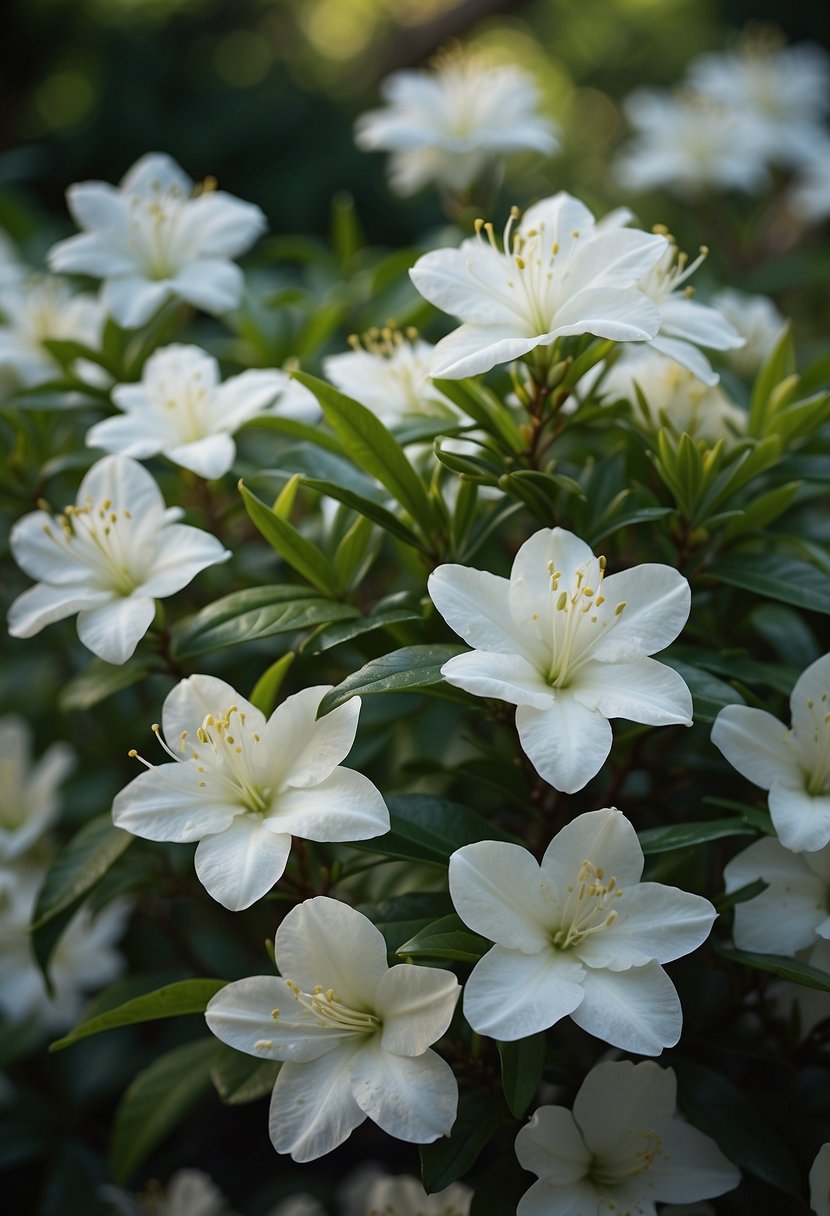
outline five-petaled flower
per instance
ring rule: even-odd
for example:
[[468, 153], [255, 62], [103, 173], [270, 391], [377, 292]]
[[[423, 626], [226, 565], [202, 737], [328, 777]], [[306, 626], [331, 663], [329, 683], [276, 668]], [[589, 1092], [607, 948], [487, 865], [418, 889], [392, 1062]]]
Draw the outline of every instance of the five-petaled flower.
[[550, 842], [540, 865], [526, 849], [509, 843], [483, 841], [462, 847], [449, 858], [450, 893], [458, 914], [469, 928], [496, 943], [474, 967], [464, 993], [464, 1014], [474, 1030], [501, 1040], [516, 1040], [544, 1030], [568, 1015], [583, 1029], [617, 1048], [653, 1056], [679, 1041], [683, 1016], [677, 993], [661, 965], [695, 950], [707, 938], [717, 912], [707, 899], [660, 883], [640, 882], [644, 856], [633, 827], [618, 809], [608, 808], [582, 814], [565, 826]]
[[57, 243], [50, 252], [49, 264], [56, 271], [88, 275], [106, 280], [101, 299], [108, 313], [121, 325], [130, 329], [144, 325], [165, 301], [176, 297], [212, 314], [223, 314], [238, 306], [244, 286], [243, 274], [232, 260], [242, 254], [263, 232], [267, 223], [260, 208], [205, 184], [200, 191], [169, 155], [153, 153], [143, 156], [128, 172], [118, 188], [97, 180], [72, 185], [67, 192], [68, 209], [84, 232]]
[[722, 1194], [736, 1187], [741, 1176], [712, 1140], [676, 1116], [676, 1074], [652, 1062], [604, 1061], [595, 1066], [584, 1080], [571, 1109], [559, 1106], [541, 1106], [516, 1138], [516, 1152], [520, 1165], [539, 1177], [519, 1203], [516, 1216], [624, 1216], [656, 1216], [655, 1203], [685, 1203]]
[[712, 729], [712, 740], [733, 767], [754, 784], [769, 791], [769, 810], [778, 836], [785, 847], [795, 852], [819, 850], [830, 842], [830, 652], [809, 665], [796, 682], [790, 697], [792, 725], [790, 729], [766, 711], [742, 705], [730, 705], [721, 710]]
[[660, 564], [645, 564], [605, 577], [605, 559], [595, 557], [587, 544], [568, 531], [556, 528], [539, 530], [518, 550], [509, 579], [459, 565], [440, 565], [430, 577], [428, 587], [435, 606], [451, 627], [476, 649], [448, 660], [441, 669], [446, 681], [476, 695], [501, 699], [517, 705], [516, 723], [522, 747], [540, 775], [558, 789], [569, 793], [579, 790], [599, 771], [609, 752], [613, 736], [608, 719], [615, 716], [651, 725], [691, 724], [692, 702], [688, 688], [676, 671], [648, 657], [671, 643], [685, 624], [690, 608], [690, 585], [676, 569]]
[[231, 983], [219, 991], [208, 1004], [206, 1018], [210, 1030], [226, 1044], [259, 1058], [283, 1061], [270, 1102], [270, 1136], [275, 1149], [301, 1163], [317, 1159], [340, 1145], [368, 1116], [391, 1136], [410, 1142], [429, 1143], [448, 1133], [455, 1119], [458, 1091], [451, 1068], [429, 1047], [447, 1031], [460, 992], [457, 979], [450, 971], [404, 964], [388, 967], [386, 944], [380, 931], [362, 914], [330, 897], [318, 896], [292, 908], [277, 930], [273, 949], [281, 977], [257, 976]]
[[198, 674], [181, 681], [163, 702], [162, 725], [153, 729], [174, 763], [150, 765], [116, 796], [113, 806], [114, 824], [150, 841], [199, 842], [195, 857], [196, 874], [211, 896], [230, 910], [244, 909], [268, 892], [285, 870], [293, 836], [320, 841], [362, 840], [383, 834], [389, 827], [388, 811], [381, 794], [367, 776], [339, 765], [353, 746], [361, 704], [357, 696], [318, 720], [315, 715], [329, 686], [309, 687], [287, 698], [268, 719], [222, 679]]
[[77, 628], [80, 641], [95, 654], [114, 665], [127, 662], [154, 619], [156, 598], [165, 598], [184, 588], [202, 569], [231, 558], [218, 539], [199, 529], [176, 522], [184, 512], [179, 508], [166, 508], [159, 488], [149, 471], [125, 456], [108, 456], [97, 462], [82, 480], [76, 503], [54, 517], [43, 509], [25, 516], [12, 527], [10, 542], [14, 559], [29, 576], [41, 581], [14, 600], [8, 615], [9, 632], [15, 637], [29, 638], [48, 625], [78, 612]]

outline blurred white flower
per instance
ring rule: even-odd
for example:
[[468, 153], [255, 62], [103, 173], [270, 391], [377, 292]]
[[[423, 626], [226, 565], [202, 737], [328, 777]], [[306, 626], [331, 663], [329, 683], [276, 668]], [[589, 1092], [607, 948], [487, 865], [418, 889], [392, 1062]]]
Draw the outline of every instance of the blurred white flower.
[[171, 345], [156, 351], [145, 364], [140, 384], [118, 384], [112, 391], [113, 402], [123, 413], [95, 424], [86, 436], [87, 445], [141, 460], [162, 453], [174, 462], [206, 478], [218, 478], [229, 470], [237, 452], [232, 436], [241, 425], [256, 416], [265, 413], [288, 384], [288, 377], [280, 370], [248, 370], [221, 383], [219, 366], [215, 358], [195, 345]]
[[173, 763], [154, 766], [141, 759], [148, 767], [116, 796], [112, 807], [115, 825], [151, 841], [200, 842], [195, 855], [196, 874], [211, 896], [231, 911], [244, 909], [266, 894], [283, 873], [294, 836], [312, 840], [339, 841], [373, 838], [389, 830], [389, 815], [381, 794], [365, 775], [339, 765], [353, 746], [361, 703], [357, 696], [318, 720], [315, 715], [329, 686], [310, 687], [287, 698], [268, 719], [229, 685], [213, 676], [195, 675], [180, 682], [165, 698], [161, 726], [153, 729]]
[[28, 723], [16, 714], [0, 718], [0, 862], [11, 861], [27, 851], [53, 823], [58, 811], [58, 787], [74, 766], [75, 760], [72, 750], [64, 743], [53, 743], [36, 764], [31, 757], [32, 738]]
[[743, 950], [789, 956], [830, 938], [830, 844], [815, 852], [793, 853], [773, 837], [763, 837], [731, 859], [723, 870], [726, 893], [732, 893], [760, 879], [767, 883], [766, 889], [752, 899], [741, 902], [735, 907], [733, 936], [737, 946]]
[[259, 208], [213, 188], [209, 181], [199, 189], [168, 155], [149, 152], [132, 167], [117, 188], [98, 180], [75, 184], [67, 192], [68, 209], [84, 232], [57, 243], [50, 252], [49, 263], [53, 270], [105, 279], [102, 300], [105, 309], [120, 325], [131, 329], [145, 324], [165, 301], [177, 297], [209, 313], [223, 314], [238, 306], [244, 285], [242, 273], [232, 260], [249, 248], [265, 229], [266, 219]]
[[814, 141], [809, 151], [801, 160], [800, 171], [789, 194], [790, 203], [793, 210], [799, 217], [810, 223], [819, 223], [830, 217], [830, 140], [825, 136]]
[[683, 1203], [722, 1194], [737, 1186], [741, 1176], [713, 1141], [676, 1115], [676, 1078], [672, 1070], [659, 1067], [655, 1062], [605, 1061], [592, 1068], [575, 1097], [572, 1112], [562, 1106], [541, 1106], [516, 1138], [516, 1152], [520, 1165], [539, 1177], [519, 1203], [516, 1216], [574, 1216], [577, 1212], [596, 1216], [624, 1212], [655, 1216], [657, 1202]]
[[380, 1169], [370, 1167], [353, 1175], [341, 1189], [343, 1200], [343, 1216], [370, 1216], [375, 1213], [379, 1216], [468, 1216], [474, 1191], [459, 1181], [442, 1190], [428, 1195], [419, 1179], [406, 1175], [391, 1175]]
[[[43, 344], [47, 341], [73, 341], [95, 349], [99, 347], [105, 313], [100, 303], [93, 295], [74, 292], [66, 280], [56, 276], [29, 273], [0, 280], [0, 381], [9, 389], [34, 387], [61, 375], [61, 365]], [[95, 378], [100, 379], [101, 369], [82, 361], [79, 371], [95, 367]]]
[[172, 1175], [166, 1187], [162, 1188], [158, 1183], [152, 1181], [140, 1195], [133, 1195], [115, 1186], [102, 1186], [99, 1191], [100, 1198], [107, 1201], [120, 1216], [232, 1216], [226, 1200], [209, 1175], [197, 1169], [181, 1169]]
[[[712, 303], [746, 341], [741, 348], [731, 349], [726, 356], [729, 363], [741, 376], [750, 377], [757, 372], [774, 348], [787, 321], [770, 298], [759, 294], [750, 294], [731, 289], [724, 289], [717, 293]], [[830, 197], [827, 205], [830, 211]]]
[[423, 417], [444, 418], [451, 422], [466, 420], [450, 400], [435, 388], [428, 372], [434, 347], [415, 336], [388, 330], [375, 330], [365, 334], [362, 343], [355, 338], [352, 351], [327, 357], [323, 363], [325, 375], [341, 391], [362, 403], [388, 425]]
[[477, 696], [492, 697], [517, 705], [516, 724], [522, 746], [538, 773], [555, 788], [570, 793], [579, 790], [600, 770], [613, 742], [609, 718], [622, 717], [651, 725], [691, 724], [692, 700], [686, 684], [674, 670], [648, 656], [668, 646], [682, 630], [690, 609], [689, 583], [671, 566], [649, 563], [606, 577], [604, 557], [596, 558], [586, 543], [562, 528], [538, 530], [517, 552], [509, 579], [460, 565], [441, 565], [429, 576], [428, 589], [435, 606], [447, 622], [474, 650], [450, 659], [441, 669], [446, 681]]
[[809, 1172], [810, 1198], [810, 1204], [815, 1216], [830, 1216], [830, 1142], [826, 1142], [819, 1150]]
[[409, 1142], [430, 1143], [449, 1133], [456, 1116], [457, 1085], [451, 1069], [429, 1046], [447, 1031], [460, 991], [455, 975], [445, 970], [401, 964], [388, 968], [384, 936], [365, 916], [335, 900], [321, 895], [292, 908], [277, 930], [274, 943], [275, 959], [283, 978], [262, 976], [239, 980], [221, 989], [207, 1005], [206, 1018], [210, 1030], [226, 1044], [259, 1058], [284, 1061], [277, 1076], [270, 1107], [270, 1136], [276, 1150], [300, 1162], [315, 1160], [339, 1146], [368, 1116], [390, 1135]]
[[498, 364], [518, 359], [538, 348], [550, 348], [562, 336], [590, 334], [619, 341], [645, 341], [655, 337], [661, 321], [656, 305], [635, 286], [654, 267], [667, 248], [666, 238], [613, 224], [597, 225], [591, 212], [580, 201], [563, 192], [532, 206], [520, 220], [514, 207], [505, 227], [500, 249], [491, 224], [477, 225], [478, 236], [464, 241], [459, 249], [438, 249], [420, 257], [409, 274], [420, 293], [438, 308], [459, 318], [464, 323], [436, 345], [430, 368], [432, 376], [460, 378], [488, 371]]
[[434, 71], [402, 71], [389, 76], [380, 87], [386, 106], [363, 115], [356, 124], [355, 137], [358, 146], [367, 151], [379, 150], [392, 152], [389, 169], [391, 185], [400, 195], [409, 195], [432, 182], [445, 189], [463, 191], [499, 162], [504, 154], [529, 149], [548, 155], [557, 148], [554, 124], [538, 114], [539, 94], [531, 78], [516, 66], [495, 64], [481, 53], [459, 52], [439, 56]]
[[115, 664], [127, 662], [154, 619], [156, 598], [164, 598], [182, 589], [202, 570], [232, 556], [216, 538], [199, 529], [174, 522], [184, 514], [180, 508], [165, 508], [160, 489], [149, 472], [128, 457], [117, 455], [100, 459], [82, 479], [76, 503], [55, 517], [41, 509], [22, 518], [12, 528], [10, 539], [12, 554], [25, 573], [40, 582], [13, 601], [8, 614], [8, 629], [13, 637], [29, 638], [54, 622], [78, 613], [77, 629], [81, 643], [105, 661]]
[[464, 990], [464, 1014], [475, 1031], [509, 1042], [543, 1031], [568, 1015], [585, 1031], [614, 1046], [644, 1055], [655, 1055], [680, 1040], [682, 1012], [678, 995], [661, 965], [692, 952], [707, 938], [717, 913], [709, 900], [667, 885], [640, 881], [644, 856], [633, 827], [618, 809], [608, 808], [582, 814], [565, 826], [550, 842], [540, 865], [525, 848], [507, 843], [484, 841], [460, 848], [449, 859], [449, 887], [455, 910], [469, 928], [496, 943], [476, 965]]
[[820, 850], [830, 842], [830, 653], [808, 666], [796, 682], [790, 697], [792, 727], [788, 729], [768, 712], [744, 705], [729, 705], [719, 712], [712, 730], [712, 740], [733, 767], [756, 786], [769, 791], [769, 809], [778, 837], [785, 848], [794, 852]]

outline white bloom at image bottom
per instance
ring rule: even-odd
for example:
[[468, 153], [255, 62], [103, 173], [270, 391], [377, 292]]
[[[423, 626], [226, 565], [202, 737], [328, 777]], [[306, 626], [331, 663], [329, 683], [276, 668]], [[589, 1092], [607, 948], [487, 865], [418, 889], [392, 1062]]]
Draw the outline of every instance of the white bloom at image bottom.
[[676, 990], [661, 965], [694, 951], [708, 936], [717, 913], [708, 899], [669, 886], [640, 880], [645, 859], [634, 829], [619, 809], [610, 808], [584, 813], [565, 826], [552, 840], [539, 864], [522, 846], [488, 840], [462, 847], [449, 858], [449, 890], [458, 915], [470, 929], [496, 943], [475, 966], [464, 990], [464, 1015], [474, 1030], [503, 1041], [518, 1040], [544, 1030], [568, 1015], [582, 1029], [613, 1046], [644, 1055], [656, 1055], [679, 1040], [682, 1027], [682, 1010]]
[[830, 654], [826, 654], [807, 667], [797, 681], [790, 696], [791, 729], [766, 711], [743, 705], [729, 705], [719, 712], [712, 730], [712, 740], [732, 766], [752, 783], [769, 791], [769, 809], [774, 827], [783, 846], [795, 852], [820, 850], [830, 842]]
[[460, 989], [455, 976], [447, 970], [404, 964], [388, 967], [386, 942], [378, 929], [362, 914], [335, 899], [319, 895], [293, 908], [278, 927], [273, 947], [280, 977], [257, 976], [230, 983], [210, 999], [205, 1015], [210, 1030], [227, 1045], [259, 1058], [282, 1061], [271, 1100], [269, 1130], [274, 1149], [300, 1162], [312, 1161], [335, 1149], [368, 1117], [391, 1136], [413, 1143], [430, 1143], [449, 1133], [455, 1119], [459, 1092], [450, 1066], [429, 1048], [449, 1027]]
[[155, 766], [133, 753], [148, 767], [116, 796], [112, 810], [115, 825], [147, 840], [199, 843], [195, 856], [196, 873], [210, 895], [229, 910], [243, 910], [267, 893], [284, 872], [293, 836], [327, 842], [368, 839], [389, 831], [389, 814], [380, 792], [365, 775], [340, 765], [354, 744], [361, 702], [356, 696], [318, 720], [315, 715], [330, 685], [307, 688], [287, 698], [268, 719], [222, 679], [196, 674], [180, 682], [165, 698], [161, 725], [153, 730], [172, 762]]
[[692, 697], [683, 679], [671, 668], [649, 657], [675, 640], [689, 615], [691, 595], [687, 580], [673, 567], [651, 563], [606, 576], [604, 557], [595, 557], [587, 543], [559, 527], [539, 530], [523, 544], [516, 555], [509, 579], [460, 565], [441, 565], [429, 576], [428, 589], [435, 606], [453, 630], [475, 649], [450, 659], [440, 670], [447, 682], [478, 696], [496, 698], [516, 705], [516, 724], [522, 748], [538, 773], [556, 789], [570, 793], [580, 790], [601, 768], [613, 743], [609, 718], [618, 717], [650, 725], [692, 724]]
[[516, 1138], [516, 1154], [521, 1166], [539, 1177], [518, 1203], [518, 1216], [656, 1216], [655, 1202], [685, 1203], [726, 1193], [737, 1185], [741, 1176], [712, 1140], [676, 1116], [676, 1081], [674, 1072], [651, 1062], [607, 1061], [594, 1066], [575, 1097], [572, 1111], [560, 1106], [541, 1106]]

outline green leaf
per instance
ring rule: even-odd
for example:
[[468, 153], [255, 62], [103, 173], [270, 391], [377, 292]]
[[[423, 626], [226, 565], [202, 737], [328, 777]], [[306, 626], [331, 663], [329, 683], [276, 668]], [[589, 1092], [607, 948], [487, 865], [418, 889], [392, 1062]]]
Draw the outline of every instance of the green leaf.
[[390, 954], [394, 954], [402, 943], [434, 921], [437, 915], [449, 915], [452, 910], [452, 904], [448, 892], [412, 892], [387, 898], [375, 903], [361, 903], [357, 910], [370, 919], [383, 934]]
[[296, 656], [293, 651], [288, 651], [269, 666], [256, 683], [249, 699], [251, 703], [267, 717], [271, 715], [276, 705], [279, 692], [285, 677]]
[[782, 331], [768, 358], [759, 371], [752, 389], [747, 429], [749, 435], [761, 437], [768, 432], [770, 420], [774, 413], [774, 393], [777, 386], [795, 371], [795, 356], [789, 322]]
[[663, 653], [659, 659], [675, 670], [686, 682], [692, 694], [693, 704], [693, 716], [696, 721], [713, 722], [722, 708], [730, 704], [745, 704], [743, 697], [730, 685], [708, 672], [677, 659], [670, 653]]
[[448, 1137], [443, 1137], [434, 1143], [420, 1148], [422, 1184], [429, 1194], [441, 1191], [466, 1174], [475, 1163], [479, 1155], [504, 1121], [504, 1111], [500, 1098], [486, 1097], [479, 1094], [467, 1093], [460, 1099], [457, 1118]]
[[433, 518], [425, 487], [392, 434], [370, 410], [341, 393], [323, 381], [304, 373], [294, 373], [296, 378], [317, 397], [326, 419], [346, 452], [358, 467], [381, 483], [407, 511], [424, 536], [429, 539], [432, 528]]
[[434, 379], [433, 386], [490, 434], [500, 439], [504, 447], [513, 452], [519, 452], [523, 445], [518, 425], [511, 411], [485, 386], [476, 380], [459, 380]]
[[232, 1049], [222, 1044], [217, 1044], [218, 1049], [210, 1065], [210, 1077], [221, 1101], [228, 1106], [243, 1105], [271, 1093], [279, 1071], [280, 1063], [270, 1060], [263, 1060]]
[[340, 589], [335, 584], [335, 573], [332, 565], [323, 553], [286, 520], [265, 504], [240, 481], [239, 486], [247, 513], [263, 537], [279, 555], [324, 596], [335, 597]]
[[384, 530], [415, 549], [423, 552], [423, 545], [417, 535], [391, 512], [381, 505], [349, 488], [331, 481], [309, 477], [303, 477], [303, 484], [320, 494], [341, 502], [371, 520]]
[[647, 829], [637, 834], [644, 854], [650, 855], [701, 844], [716, 839], [738, 836], [756, 836], [755, 830], [741, 819], [733, 818], [705, 821], [707, 822], [677, 824], [670, 826]]
[[61, 691], [58, 697], [58, 706], [62, 712], [67, 713], [91, 708], [111, 695], [140, 681], [147, 675], [149, 669], [138, 661], [116, 666], [98, 658], [94, 658], [85, 670], [68, 682]]
[[315, 634], [309, 645], [305, 649], [312, 654], [317, 654], [342, 643], [376, 630], [395, 624], [422, 620], [421, 613], [411, 608], [401, 607], [390, 607], [379, 611], [369, 616], [348, 620], [324, 627], [319, 633]]
[[759, 954], [716, 945], [717, 952], [724, 957], [739, 964], [776, 975], [780, 979], [830, 993], [830, 973], [793, 958], [766, 954]]
[[211, 1036], [176, 1048], [163, 1055], [136, 1077], [123, 1096], [116, 1111], [111, 1150], [111, 1164], [116, 1181], [123, 1185], [166, 1136], [170, 1134], [186, 1114], [211, 1087], [210, 1066], [216, 1050], [216, 1040]]
[[210, 998], [226, 985], [227, 981], [212, 979], [190, 979], [170, 984], [128, 1001], [108, 1011], [81, 1023], [65, 1036], [52, 1043], [49, 1048], [50, 1052], [59, 1051], [85, 1038], [105, 1031], [123, 1026], [197, 1013], [203, 1013]]
[[399, 947], [396, 952], [401, 957], [429, 957], [476, 963], [490, 947], [491, 943], [480, 935], [470, 932], [457, 915], [451, 914], [439, 919], [426, 926]]
[[541, 1082], [546, 1050], [546, 1038], [544, 1033], [538, 1033], [513, 1042], [498, 1042], [503, 1090], [509, 1110], [514, 1117], [520, 1119], [526, 1112]]
[[32, 927], [36, 930], [76, 903], [94, 887], [135, 838], [131, 834], [113, 826], [110, 813], [96, 817], [84, 825], [56, 858], [48, 872], [37, 898]]
[[464, 845], [482, 840], [513, 841], [511, 837], [488, 820], [466, 807], [432, 795], [412, 794], [408, 795], [389, 795], [386, 800], [390, 815], [391, 831], [375, 841], [350, 842], [353, 847], [374, 851], [379, 847], [385, 855], [394, 856], [446, 866], [449, 855]]
[[672, 1064], [678, 1078], [680, 1104], [690, 1121], [703, 1132], [713, 1137], [726, 1156], [753, 1175], [790, 1194], [800, 1197], [802, 1193], [801, 1172], [788, 1145], [759, 1113], [757, 1105], [749, 1094], [743, 1092], [721, 1073], [700, 1064], [674, 1057]]
[[336, 439], [329, 432], [317, 427], [274, 414], [272, 415], [261, 415], [248, 421], [242, 429], [260, 428], [270, 430], [288, 437], [309, 443], [342, 457], [343, 451]]
[[804, 609], [830, 615], [830, 577], [808, 562], [767, 552], [752, 554], [742, 554], [720, 559], [707, 569], [707, 574], [718, 581], [767, 598], [783, 602]]
[[453, 644], [429, 644], [401, 648], [372, 660], [332, 689], [322, 700], [317, 717], [324, 715], [354, 696], [397, 691], [417, 691], [443, 682], [440, 668], [450, 659], [464, 648]]
[[192, 657], [212, 650], [278, 634], [298, 632], [335, 621], [359, 616], [357, 609], [310, 593], [309, 587], [284, 584], [250, 588], [225, 596], [178, 625], [174, 631], [174, 651], [177, 657]]

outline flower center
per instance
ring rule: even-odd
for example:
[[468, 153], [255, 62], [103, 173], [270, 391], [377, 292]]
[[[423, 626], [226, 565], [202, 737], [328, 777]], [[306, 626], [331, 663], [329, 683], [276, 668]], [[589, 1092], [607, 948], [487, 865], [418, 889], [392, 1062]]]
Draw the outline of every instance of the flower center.
[[[698, 269], [708, 255], [709, 249], [704, 245], [700, 246], [698, 257], [689, 263], [688, 254], [679, 250], [675, 239], [664, 225], [658, 224], [652, 229], [655, 233], [666, 236], [669, 243], [661, 258], [640, 283], [639, 288], [657, 304], [661, 304]], [[690, 286], [685, 289], [688, 298], [693, 294], [694, 289]]]
[[[364, 1010], [355, 1010], [340, 1000], [334, 990], [317, 984], [310, 993], [305, 993], [291, 980], [285, 977], [285, 982], [298, 1004], [315, 1018], [320, 1028], [362, 1034], [373, 1034], [383, 1025], [379, 1016]], [[278, 1021], [281, 1015], [280, 1010], [276, 1009], [271, 1012], [274, 1020]]]
[[[493, 224], [478, 218], [475, 222], [475, 233], [499, 259], [507, 262], [506, 292], [495, 287], [491, 275], [481, 276], [476, 273], [472, 257], [468, 263], [468, 272], [485, 291], [520, 316], [530, 332], [545, 334], [553, 327], [555, 314], [559, 305], [558, 284], [566, 277], [567, 269], [555, 279], [556, 263], [561, 251], [558, 240], [548, 242], [544, 228], [523, 230], [515, 228], [521, 212], [513, 205], [503, 232], [501, 250], [496, 240]], [[577, 230], [569, 235], [575, 240], [581, 235]]]
[[205, 383], [202, 371], [198, 368], [186, 373], [174, 366], [170, 375], [157, 376], [149, 387], [153, 402], [179, 438], [184, 443], [191, 443], [206, 437], [212, 430], [209, 412], [211, 393], [209, 388]]
[[551, 936], [551, 942], [557, 950], [564, 951], [577, 947], [589, 936], [608, 928], [618, 918], [614, 902], [622, 897], [623, 891], [617, 884], [616, 876], [610, 876], [606, 881], [603, 869], [594, 865], [590, 860], [584, 859], [579, 869], [576, 884], [569, 884], [566, 889], [566, 897], [559, 910], [559, 926]]
[[807, 707], [813, 721], [813, 731], [810, 743], [809, 763], [806, 774], [806, 790], [812, 796], [818, 796], [830, 792], [830, 711], [828, 711], [828, 692], [821, 695], [818, 706], [812, 698], [807, 700]]
[[[604, 1161], [599, 1158], [593, 1158], [588, 1173], [588, 1178], [599, 1188], [613, 1189], [621, 1182], [647, 1173], [659, 1157], [663, 1156], [663, 1139], [657, 1132], [651, 1129], [632, 1131], [626, 1152], [613, 1161]], [[632, 1215], [643, 1211], [635, 1200], [635, 1207], [623, 1211], [615, 1207], [614, 1211], [620, 1216]]]
[[577, 568], [567, 588], [562, 586], [562, 572], [556, 570], [552, 561], [547, 566], [550, 583], [550, 617], [548, 633], [541, 638], [550, 649], [550, 662], [545, 678], [552, 687], [566, 688], [570, 678], [602, 631], [613, 625], [625, 609], [626, 601], [618, 602], [611, 615], [601, 590], [606, 566], [606, 558], [600, 555], [589, 559]]
[[44, 525], [44, 533], [73, 560], [91, 570], [105, 587], [124, 597], [128, 597], [143, 580], [143, 572], [137, 571], [135, 567], [137, 557], [131, 512], [126, 507], [116, 511], [110, 498], [96, 505], [89, 498], [84, 505], [67, 505], [62, 513], [53, 518], [57, 528], [49, 524]]

